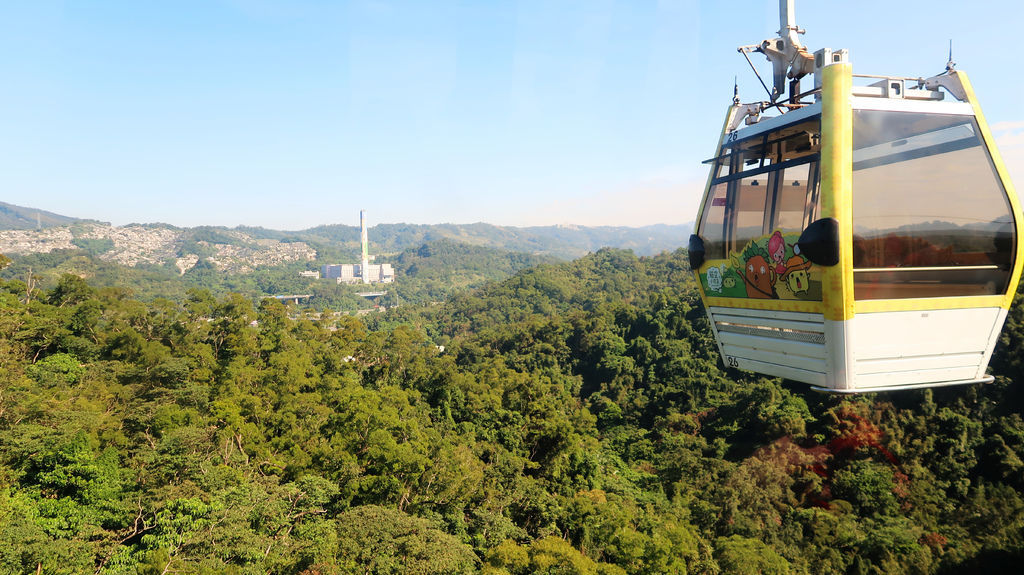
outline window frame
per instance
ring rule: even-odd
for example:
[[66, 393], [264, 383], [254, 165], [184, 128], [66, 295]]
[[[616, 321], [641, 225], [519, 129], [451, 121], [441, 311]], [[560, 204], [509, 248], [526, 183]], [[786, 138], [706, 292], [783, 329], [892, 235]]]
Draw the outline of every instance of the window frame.
[[[807, 195], [803, 216], [803, 230], [820, 211], [820, 152], [816, 152], [782, 162], [772, 164], [741, 172], [730, 171], [728, 175], [712, 179], [702, 211], [702, 219], [698, 224], [698, 234], [707, 242], [724, 245], [724, 258], [730, 253], [743, 249], [743, 245], [737, 245], [736, 230], [738, 211], [736, 207], [739, 182], [747, 178], [767, 174], [766, 193], [766, 201], [763, 212], [761, 235], [770, 235], [777, 219], [779, 184], [779, 173], [793, 167], [809, 164], [808, 175], [812, 183], [810, 191]], [[715, 196], [716, 186], [726, 185], [725, 207], [722, 225], [723, 238], [709, 238], [704, 235]], [[738, 155], [734, 152], [723, 157], [732, 158]], [[745, 243], [749, 238], [741, 240]]]
[[[985, 159], [985, 167], [977, 166], [978, 174], [989, 178], [990, 192], [1003, 199], [1010, 222], [1006, 224], [1010, 233], [1010, 251], [1004, 255], [998, 248], [999, 232], [990, 233], [995, 246], [992, 256], [1007, 255], [1005, 264], [956, 263], [957, 259], [953, 258], [950, 265], [907, 265], [886, 259], [883, 266], [858, 265], [855, 256], [851, 264], [854, 281], [854, 297], [855, 301], [922, 299], [984, 295], [1006, 295], [1017, 251], [1017, 215], [1013, 210], [1007, 189], [996, 169], [991, 150], [982, 134], [977, 117], [972, 114], [952, 113], [946, 110], [901, 109], [854, 108], [854, 143], [858, 136], [857, 117], [861, 114], [903, 114], [902, 122], [916, 116], [963, 120], [941, 130], [969, 124], [973, 137], [944, 142], [853, 162], [851, 183], [853, 227], [857, 229], [858, 221], [872, 220], [872, 216], [858, 215], [857, 210], [859, 196], [856, 175], [858, 171], [909, 163], [927, 158], [979, 148]], [[897, 239], [903, 237], [881, 229], [872, 229], [873, 234], [862, 239], [869, 246], [890, 237]], [[926, 253], [928, 248], [952, 249], [952, 246], [931, 245], [918, 247], [907, 258]], [[921, 132], [893, 138], [890, 144], [930, 132]], [[943, 192], [930, 191], [941, 204]], [[895, 124], [892, 120], [876, 121], [882, 125]], [[964, 256], [972, 252], [957, 251], [950, 254]], [[904, 241], [913, 242], [918, 236], [908, 235]], [[885, 142], [852, 150], [873, 148]], [[945, 291], [930, 286], [947, 286]], [[877, 257], [890, 258], [888, 254], [882, 253]], [[954, 218], [950, 223], [959, 226]], [[856, 256], [856, 240], [853, 247]]]

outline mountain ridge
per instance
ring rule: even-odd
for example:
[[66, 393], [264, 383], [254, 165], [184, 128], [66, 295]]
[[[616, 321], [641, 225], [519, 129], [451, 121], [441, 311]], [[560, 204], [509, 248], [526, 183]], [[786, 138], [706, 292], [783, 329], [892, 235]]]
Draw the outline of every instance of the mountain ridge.
[[15, 205], [0, 201], [0, 230], [23, 230], [56, 227], [82, 221], [92, 221], [63, 215], [39, 209]]
[[[162, 223], [132, 224], [119, 226], [0, 203], [0, 210], [6, 207], [11, 216], [0, 220], [0, 253], [18, 254], [47, 253], [53, 249], [68, 248], [79, 238], [115, 240], [127, 234], [162, 233], [171, 244], [165, 251], [174, 252], [179, 257], [186, 256], [191, 244], [198, 241], [213, 245], [234, 245], [251, 246], [270, 240], [281, 244], [305, 243], [317, 252], [317, 260], [349, 258], [359, 253], [359, 227], [342, 224], [321, 225], [301, 230], [277, 230], [253, 226], [212, 226], [182, 227]], [[658, 224], [640, 227], [564, 225], [516, 227], [477, 222], [470, 224], [426, 224], [382, 223], [369, 227], [371, 253], [394, 254], [426, 242], [445, 239], [472, 245], [555, 257], [568, 260], [593, 252], [603, 247], [630, 249], [639, 255], [652, 255], [681, 247], [693, 228], [692, 224]], [[46, 225], [39, 229], [27, 218], [34, 213], [47, 214]]]

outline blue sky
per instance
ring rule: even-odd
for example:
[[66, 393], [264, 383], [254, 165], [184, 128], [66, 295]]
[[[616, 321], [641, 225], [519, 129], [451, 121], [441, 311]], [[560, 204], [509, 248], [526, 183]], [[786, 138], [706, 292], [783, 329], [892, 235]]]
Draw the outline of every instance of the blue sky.
[[[0, 200], [113, 223], [164, 222], [176, 225], [256, 225], [279, 229], [299, 229], [326, 223], [357, 224], [359, 208], [368, 210], [371, 223], [491, 223], [505, 225], [637, 225], [692, 222], [706, 173], [700, 162], [711, 155], [736, 75], [744, 101], [763, 100], [763, 91], [735, 47], [771, 37], [778, 27], [777, 1], [624, 1], [452, 2], [207, 0], [164, 2], [6, 2], [0, 3]], [[1013, 176], [1024, 183], [1024, 71], [1014, 48], [1024, 29], [1024, 13], [1015, 2], [797, 1], [796, 15], [809, 48], [849, 48], [855, 73], [927, 76], [942, 71], [950, 38], [958, 67], [969, 74]], [[764, 57], [753, 55], [763, 75], [769, 72]]]

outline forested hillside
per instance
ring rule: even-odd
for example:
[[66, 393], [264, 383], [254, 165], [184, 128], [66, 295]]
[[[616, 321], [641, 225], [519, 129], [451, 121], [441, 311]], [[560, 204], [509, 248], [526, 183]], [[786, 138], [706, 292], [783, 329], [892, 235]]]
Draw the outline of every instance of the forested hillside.
[[4, 202], [0, 202], [0, 230], [15, 229], [36, 229], [37, 227], [46, 228], [71, 224], [79, 219], [60, 215], [46, 211], [14, 205]]
[[550, 263], [558, 260], [550, 256], [541, 256], [465, 244], [449, 240], [438, 240], [405, 250], [391, 259], [398, 279], [395, 284], [386, 286], [389, 293], [381, 302], [389, 307], [404, 303], [425, 304], [440, 302], [455, 294], [493, 282], [503, 280], [522, 270], [544, 263]]
[[[129, 290], [133, 297], [146, 301], [162, 298], [178, 302], [184, 301], [190, 289], [208, 290], [214, 297], [224, 297], [231, 293], [238, 293], [250, 299], [283, 294], [310, 294], [312, 298], [302, 303], [313, 309], [349, 312], [374, 306], [374, 302], [356, 295], [364, 286], [337, 285], [334, 281], [299, 277], [299, 273], [314, 266], [304, 261], [257, 268], [244, 273], [227, 273], [202, 260], [183, 273], [172, 266], [141, 265], [130, 267], [101, 259], [86, 249], [64, 250], [19, 256], [0, 273], [0, 278], [26, 280], [30, 273], [40, 289], [51, 290], [65, 273], [85, 278], [94, 287], [117, 287]], [[385, 306], [425, 304], [442, 300], [457, 292], [507, 278], [518, 271], [541, 263], [557, 261], [553, 258], [439, 240], [410, 248], [384, 261], [392, 262], [397, 274], [397, 282], [385, 287], [389, 294], [378, 302]], [[192, 238], [204, 237], [212, 241], [211, 234], [199, 235], [202, 227], [190, 231]]]
[[1016, 572], [1024, 554], [1024, 422], [1021, 415], [1023, 307], [1014, 307], [993, 363], [993, 385], [847, 398], [809, 393], [804, 386], [722, 369], [682, 251], [642, 259], [620, 250], [602, 250], [570, 263], [540, 265], [438, 305], [400, 308], [364, 323], [350, 316], [327, 322], [291, 318], [280, 302], [192, 290], [179, 304], [162, 298], [142, 303], [116, 287], [95, 287], [70, 274], [43, 291], [15, 278], [0, 282], [0, 573], [242, 573], [369, 574], [427, 573], [550, 574], [820, 574]]

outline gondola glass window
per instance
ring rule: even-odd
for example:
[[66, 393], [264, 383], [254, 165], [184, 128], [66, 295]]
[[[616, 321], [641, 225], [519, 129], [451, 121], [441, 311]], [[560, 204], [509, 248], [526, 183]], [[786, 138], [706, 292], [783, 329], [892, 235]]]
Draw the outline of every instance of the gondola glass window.
[[861, 300], [1005, 294], [1014, 256], [1015, 230], [1011, 207], [972, 117], [904, 112], [858, 110], [854, 112], [853, 171], [853, 211], [854, 233], [853, 254], [855, 298]]
[[802, 230], [817, 217], [820, 139], [820, 116], [725, 144], [715, 160], [711, 188], [704, 205], [697, 233], [704, 241], [706, 260], [711, 265], [701, 279], [711, 296], [821, 301], [821, 289], [809, 262], [799, 254], [796, 243]]

